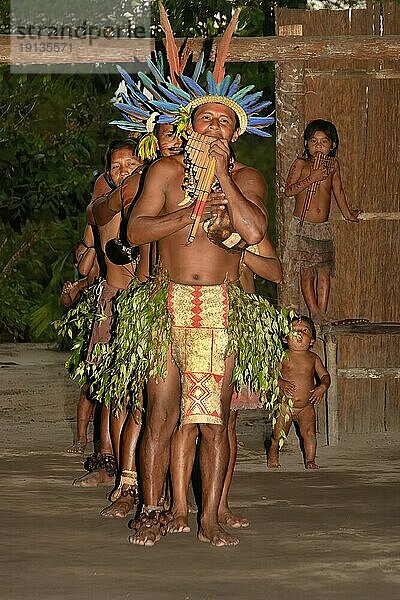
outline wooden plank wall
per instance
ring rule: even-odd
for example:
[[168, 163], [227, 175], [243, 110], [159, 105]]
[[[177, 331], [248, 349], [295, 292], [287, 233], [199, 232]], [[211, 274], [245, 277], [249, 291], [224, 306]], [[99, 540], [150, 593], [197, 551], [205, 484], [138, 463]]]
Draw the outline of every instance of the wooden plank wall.
[[[286, 161], [289, 165], [302, 150], [301, 135], [310, 119], [321, 118], [334, 122], [338, 129], [340, 141], [338, 157], [341, 166], [342, 178], [350, 206], [361, 208], [365, 213], [400, 213], [400, 181], [398, 108], [400, 104], [400, 61], [368, 60], [368, 56], [355, 60], [311, 60], [300, 63], [303, 70], [301, 98], [296, 97], [297, 125], [291, 134], [290, 128], [283, 128], [284, 144], [291, 152]], [[337, 254], [336, 277], [332, 281], [329, 312], [337, 318], [360, 317], [376, 322], [400, 322], [399, 284], [399, 220], [379, 219], [363, 220], [358, 224], [345, 222], [333, 201], [331, 215]], [[362, 432], [400, 431], [400, 416], [399, 379], [340, 379], [339, 384], [339, 414], [341, 431]], [[399, 34], [400, 28], [400, 5], [395, 2], [369, 2], [366, 9], [334, 11], [324, 10], [317, 11], [276, 9], [277, 36], [280, 26], [302, 24], [302, 36], [367, 35]], [[372, 336], [366, 337], [340, 336], [338, 347], [338, 368], [361, 367], [399, 367], [400, 336]], [[277, 224], [280, 251], [284, 243], [287, 223], [293, 204], [281, 194], [287, 173], [278, 173]], [[289, 290], [289, 302], [304, 312], [305, 306], [301, 294], [293, 286]], [[285, 69], [278, 66], [276, 86], [284, 85]], [[280, 106], [277, 101], [277, 124], [286, 117], [279, 114]], [[282, 302], [287, 303], [288, 297], [282, 296]]]

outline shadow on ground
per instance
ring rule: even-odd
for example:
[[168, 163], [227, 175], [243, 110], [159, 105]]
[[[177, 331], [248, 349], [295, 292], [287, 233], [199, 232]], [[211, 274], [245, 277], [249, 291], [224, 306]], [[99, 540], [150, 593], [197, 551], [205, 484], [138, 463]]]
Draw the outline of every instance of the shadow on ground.
[[219, 600], [223, 599], [280, 600], [301, 600], [309, 597], [340, 600], [398, 600], [400, 580], [399, 471], [399, 434], [345, 437], [338, 448], [324, 446], [321, 439], [318, 454], [320, 472], [308, 472], [304, 470], [296, 436], [291, 435], [281, 456], [282, 470], [266, 471], [264, 441], [266, 429], [265, 416], [261, 411], [241, 416], [239, 422], [239, 452], [237, 470], [232, 491], [232, 506], [251, 520], [251, 527], [240, 532], [240, 546], [232, 549], [216, 549], [197, 541], [195, 535], [195, 516], [191, 515], [192, 533], [164, 537], [154, 548], [139, 548], [128, 544], [127, 520], [115, 521], [102, 519], [98, 513], [107, 503], [105, 488], [90, 490], [72, 487], [71, 482], [82, 470], [82, 459], [63, 453], [71, 441], [71, 417], [78, 394], [77, 386], [65, 376], [62, 365], [65, 356], [40, 345], [1, 345], [0, 350], [0, 404], [2, 447], [0, 498], [2, 516], [0, 530], [2, 590], [0, 597], [8, 600], [109, 599], [171, 600]]

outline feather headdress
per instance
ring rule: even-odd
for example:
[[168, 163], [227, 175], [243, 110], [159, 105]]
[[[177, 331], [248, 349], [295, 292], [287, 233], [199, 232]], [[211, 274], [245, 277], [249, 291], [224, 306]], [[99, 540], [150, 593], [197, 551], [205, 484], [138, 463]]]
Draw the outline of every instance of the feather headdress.
[[162, 55], [157, 55], [155, 63], [148, 57], [147, 62], [152, 77], [139, 71], [138, 76], [142, 86], [152, 96], [151, 100], [147, 98], [126, 72], [118, 68], [126, 83], [127, 94], [122, 96], [122, 102], [115, 104], [125, 120], [112, 122], [125, 130], [146, 131], [146, 123], [157, 112], [156, 122], [161, 123], [169, 123], [177, 125], [177, 133], [180, 134], [191, 127], [191, 115], [194, 109], [202, 104], [215, 103], [224, 104], [233, 110], [238, 117], [239, 127], [239, 135], [246, 132], [264, 137], [271, 137], [264, 129], [274, 122], [273, 116], [258, 116], [259, 112], [271, 104], [267, 101], [261, 101], [262, 92], [253, 92], [254, 86], [240, 87], [240, 74], [232, 79], [230, 75], [225, 75], [225, 63], [228, 56], [230, 43], [238, 21], [240, 9], [236, 11], [217, 47], [214, 69], [206, 72], [206, 85], [201, 86], [198, 82], [203, 70], [205, 54], [201, 53], [191, 78], [183, 73], [191, 50], [186, 48], [183, 54], [179, 56], [171, 25], [161, 1], [159, 1], [161, 25], [166, 35], [165, 44], [169, 69], [169, 77], [164, 74]]

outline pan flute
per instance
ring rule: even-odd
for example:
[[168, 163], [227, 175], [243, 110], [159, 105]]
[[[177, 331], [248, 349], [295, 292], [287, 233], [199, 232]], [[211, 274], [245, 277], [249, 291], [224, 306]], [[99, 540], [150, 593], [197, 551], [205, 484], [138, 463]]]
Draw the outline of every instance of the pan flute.
[[[312, 199], [316, 192], [321, 181], [316, 181], [311, 184], [307, 189], [305, 198], [300, 219], [300, 225], [302, 225], [305, 219], [306, 214], [309, 209], [311, 205]], [[329, 172], [333, 168], [335, 160], [334, 157], [327, 156], [321, 153], [316, 153], [313, 165], [314, 170], [321, 167], [329, 170]]]
[[190, 177], [189, 185], [193, 182], [189, 192], [194, 204], [192, 215], [193, 223], [188, 237], [187, 244], [190, 245], [195, 239], [207, 199], [211, 190], [214, 181], [215, 167], [215, 158], [209, 156], [210, 144], [215, 140], [213, 138], [193, 132], [188, 139], [185, 148], [185, 161], [189, 165]]

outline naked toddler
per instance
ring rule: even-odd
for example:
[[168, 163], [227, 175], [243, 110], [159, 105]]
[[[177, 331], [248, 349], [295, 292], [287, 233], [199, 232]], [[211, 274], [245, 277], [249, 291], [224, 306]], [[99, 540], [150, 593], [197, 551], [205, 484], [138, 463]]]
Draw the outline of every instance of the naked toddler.
[[[330, 385], [330, 376], [318, 355], [310, 350], [316, 339], [316, 333], [314, 323], [306, 315], [294, 319], [292, 323], [292, 331], [287, 340], [287, 358], [281, 364], [281, 378], [279, 384], [282, 396], [292, 400], [293, 407], [283, 398], [280, 412], [274, 427], [267, 459], [269, 469], [279, 467], [279, 439], [281, 430], [288, 434], [293, 421], [298, 423], [304, 446], [305, 469], [319, 469], [315, 462], [316, 450], [316, 418], [314, 405], [320, 403], [324, 394]], [[320, 385], [315, 386], [315, 374], [318, 374]]]

